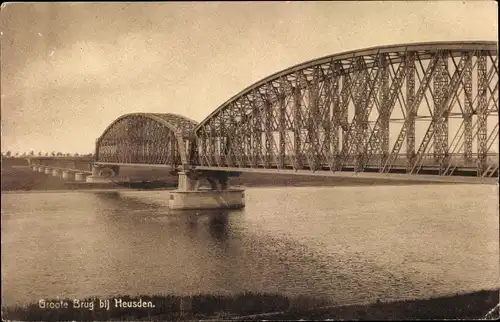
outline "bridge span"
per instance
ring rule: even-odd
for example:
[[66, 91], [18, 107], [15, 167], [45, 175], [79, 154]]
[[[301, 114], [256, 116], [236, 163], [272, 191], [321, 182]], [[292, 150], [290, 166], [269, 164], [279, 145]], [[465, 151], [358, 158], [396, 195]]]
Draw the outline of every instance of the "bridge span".
[[[216, 109], [200, 123], [180, 115], [165, 113], [134, 113], [123, 115], [108, 126], [96, 142], [94, 159], [88, 161], [88, 168], [78, 172], [90, 182], [102, 182], [119, 175], [119, 168], [123, 166], [158, 167], [179, 173], [179, 198], [198, 195], [199, 180], [208, 179], [213, 191], [224, 192], [230, 204], [242, 196], [241, 190], [235, 193], [236, 199], [229, 198], [228, 178], [242, 172], [310, 174], [323, 176], [362, 177], [381, 177], [446, 182], [495, 182], [499, 169], [498, 138], [498, 59], [496, 42], [476, 41], [472, 42], [443, 42], [408, 44], [377, 47], [330, 55], [294, 66], [267, 77], [238, 93]], [[44, 158], [30, 159], [32, 165], [57, 167], [63, 158]], [[76, 165], [60, 165], [66, 169], [76, 169]]]

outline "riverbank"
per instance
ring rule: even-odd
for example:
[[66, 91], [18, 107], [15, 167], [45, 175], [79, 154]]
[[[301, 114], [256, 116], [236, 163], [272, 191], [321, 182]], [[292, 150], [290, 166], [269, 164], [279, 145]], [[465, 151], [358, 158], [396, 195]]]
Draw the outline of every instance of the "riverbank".
[[[169, 173], [165, 170], [128, 168], [121, 169], [121, 175], [130, 177], [134, 182], [131, 184], [71, 182], [65, 181], [60, 178], [38, 172], [34, 172], [27, 166], [8, 166], [2, 165], [1, 176], [1, 191], [48, 191], [103, 189], [122, 189], [126, 188], [137, 189], [159, 189], [163, 190], [176, 188], [178, 183], [178, 177]], [[348, 178], [326, 177], [286, 174], [271, 174], [243, 173], [238, 177], [234, 177], [230, 179], [231, 186], [244, 188], [249, 187], [259, 187], [336, 186], [398, 185], [430, 184], [422, 181], [361, 178]]]
[[[138, 297], [120, 296], [105, 299], [95, 298], [82, 299], [77, 302], [72, 299], [54, 299], [22, 306], [2, 307], [2, 320], [38, 321], [77, 321], [92, 320], [96, 321], [115, 320], [266, 320], [296, 320], [300, 319], [317, 320], [331, 319], [336, 320], [407, 320], [430, 319], [498, 319], [498, 309], [494, 310], [499, 301], [499, 290], [484, 290], [471, 293], [420, 300], [410, 300], [347, 306], [328, 306], [330, 301], [324, 298], [317, 298], [304, 296], [290, 297], [278, 294], [252, 293], [243, 293], [232, 295], [211, 295], [203, 294], [186, 297], [171, 295], [137, 296]], [[53, 307], [59, 305], [59, 308], [49, 308], [51, 302]], [[102, 304], [109, 303], [109, 308]]]
[[[316, 320], [323, 320], [327, 319], [340, 320], [355, 320], [360, 321], [377, 320], [381, 321], [386, 320], [441, 320], [450, 319], [467, 320], [486, 319], [497, 320], [499, 316], [498, 303], [499, 305], [499, 290], [485, 290], [464, 294], [458, 294], [451, 296], [438, 297], [427, 299], [385, 302], [379, 302], [371, 304], [343, 306], [313, 309], [305, 311], [291, 311], [265, 317], [266, 320], [297, 320], [301, 319]], [[264, 317], [248, 317], [244, 320], [260, 320]]]
[[[34, 172], [27, 166], [2, 166], [1, 175], [1, 189], [3, 192], [12, 191], [71, 191], [109, 189], [172, 189], [177, 187], [178, 178], [165, 173], [160, 176], [157, 174], [143, 171], [139, 174], [143, 177], [150, 179], [143, 183], [139, 181], [130, 184], [98, 183], [92, 183], [68, 181], [44, 173]], [[137, 171], [129, 171], [126, 175], [137, 176]]]

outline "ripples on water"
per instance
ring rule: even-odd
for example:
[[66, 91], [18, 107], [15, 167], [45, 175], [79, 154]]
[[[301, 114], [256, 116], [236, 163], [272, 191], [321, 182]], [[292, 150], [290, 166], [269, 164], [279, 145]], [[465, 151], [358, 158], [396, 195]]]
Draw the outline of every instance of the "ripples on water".
[[211, 292], [224, 293], [248, 291], [331, 296], [337, 303], [353, 303], [385, 299], [431, 296], [498, 286], [498, 197], [496, 187], [480, 185], [408, 186], [299, 188], [247, 188], [245, 209], [236, 211], [171, 211], [168, 207], [168, 193], [164, 191], [77, 192], [59, 193], [23, 193], [2, 195], [2, 299], [5, 304], [32, 301], [48, 297], [112, 296], [118, 294], [183, 293]]

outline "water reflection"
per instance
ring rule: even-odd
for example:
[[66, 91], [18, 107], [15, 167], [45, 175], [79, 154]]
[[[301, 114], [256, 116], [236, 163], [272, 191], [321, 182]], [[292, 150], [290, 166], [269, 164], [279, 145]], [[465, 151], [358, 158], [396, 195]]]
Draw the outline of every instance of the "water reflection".
[[[170, 210], [166, 205], [150, 200], [146, 202], [138, 196], [125, 195], [119, 192], [113, 191], [109, 192], [97, 192], [93, 194], [99, 201], [109, 204], [104, 207], [112, 209], [108, 215], [119, 216], [127, 220], [131, 219], [124, 216], [125, 210], [134, 212], [142, 211], [141, 216], [145, 219], [157, 218], [157, 222], [169, 222], [169, 223], [183, 221], [185, 224], [187, 234], [192, 236], [201, 229], [208, 229], [209, 234], [215, 241], [220, 243], [228, 240], [229, 228], [230, 225], [229, 220], [230, 216], [236, 216], [242, 211], [230, 210]], [[168, 199], [165, 194], [165, 204]]]
[[116, 200], [121, 198], [120, 193], [119, 191], [97, 191], [95, 192], [91, 192], [91, 194], [99, 198], [110, 200]]
[[149, 208], [155, 209], [167, 206], [166, 202], [167, 202], [168, 193], [164, 191], [165, 199], [164, 204], [157, 202], [153, 200], [147, 200], [147, 202], [140, 196], [129, 195], [125, 193], [117, 191], [105, 191], [101, 192], [91, 192], [90, 194], [100, 201], [104, 202], [108, 202], [113, 208], [117, 208], [123, 210], [129, 208], [133, 210]]
[[222, 243], [228, 240], [229, 227], [228, 220], [229, 212], [224, 211], [213, 214], [210, 214], [209, 225], [210, 236], [220, 243]]
[[[241, 210], [213, 211], [173, 211], [168, 208], [168, 191], [121, 191], [84, 193], [24, 194], [2, 196], [2, 260], [2, 299], [6, 303], [33, 300], [43, 297], [162, 293], [232, 292], [249, 291], [333, 296], [338, 303], [349, 303], [379, 298], [395, 298], [433, 295], [437, 292], [454, 292], [488, 287], [497, 280], [494, 273], [498, 268], [498, 221], [496, 191], [477, 186], [475, 194], [496, 196], [482, 203], [472, 203], [478, 199], [467, 186], [442, 189], [438, 186], [410, 187], [359, 188], [285, 189], [247, 189], [247, 207]], [[361, 194], [365, 200], [361, 203], [352, 198]], [[392, 196], [396, 203], [381, 195]], [[413, 197], [418, 194], [418, 204]]]

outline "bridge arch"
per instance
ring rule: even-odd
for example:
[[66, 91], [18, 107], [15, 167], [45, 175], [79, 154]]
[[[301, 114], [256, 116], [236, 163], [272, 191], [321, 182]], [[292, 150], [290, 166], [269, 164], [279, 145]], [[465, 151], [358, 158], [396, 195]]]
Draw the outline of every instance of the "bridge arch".
[[121, 116], [111, 123], [96, 141], [95, 161], [125, 164], [162, 164], [174, 166], [183, 165], [188, 165], [190, 160], [190, 152], [195, 142], [193, 138], [193, 131], [196, 126], [197, 122], [186, 117], [169, 113], [129, 113]]
[[263, 168], [341, 171], [366, 171], [389, 172], [396, 168], [405, 173], [415, 174], [430, 171], [442, 175], [451, 175], [457, 169], [477, 169], [477, 176], [491, 175], [498, 166], [498, 84], [498, 66], [497, 43], [489, 41], [456, 41], [391, 45], [351, 51], [327, 56], [302, 63], [271, 75], [246, 88], [221, 105], [195, 128], [200, 165], [211, 167]]

